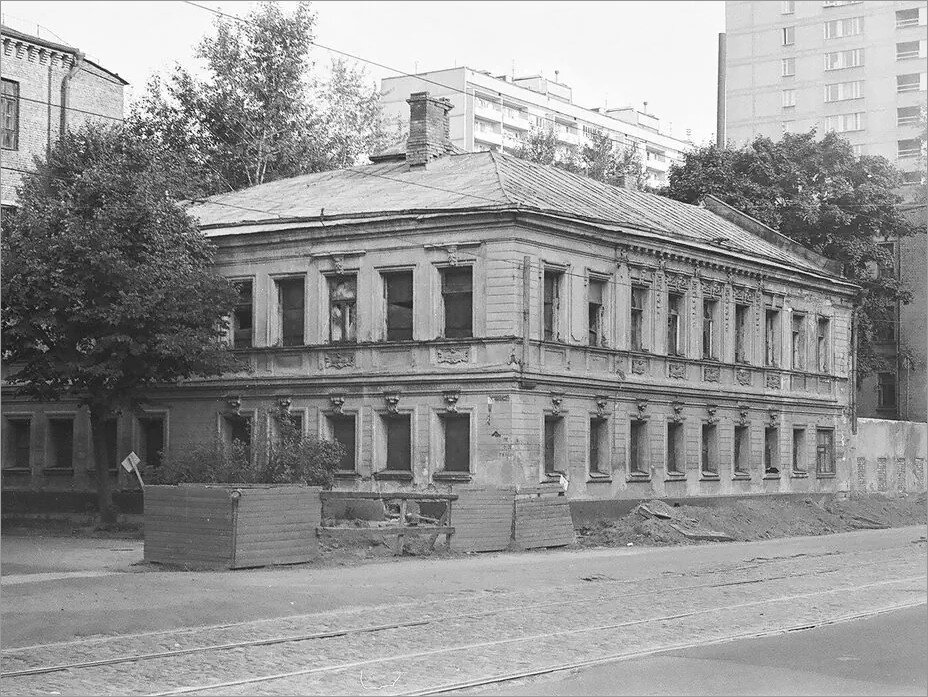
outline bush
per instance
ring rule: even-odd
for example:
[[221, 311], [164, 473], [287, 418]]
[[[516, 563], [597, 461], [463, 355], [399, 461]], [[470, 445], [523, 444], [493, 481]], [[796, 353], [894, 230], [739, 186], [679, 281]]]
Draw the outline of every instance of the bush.
[[217, 439], [211, 443], [195, 445], [172, 457], [167, 457], [158, 467], [148, 467], [142, 470], [143, 479], [150, 484], [204, 483], [279, 484], [301, 484], [331, 488], [334, 481], [334, 473], [344, 455], [344, 448], [336, 442], [304, 436], [289, 418], [278, 418], [278, 437], [269, 443], [266, 435], [256, 438], [251, 446], [236, 439], [229, 445]]

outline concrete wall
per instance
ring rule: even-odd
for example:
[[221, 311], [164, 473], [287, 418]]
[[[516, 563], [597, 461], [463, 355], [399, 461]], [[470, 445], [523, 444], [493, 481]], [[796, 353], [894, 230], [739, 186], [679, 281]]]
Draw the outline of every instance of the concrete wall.
[[847, 489], [851, 491], [892, 493], [909, 492], [921, 492], [926, 490], [926, 477], [925, 466], [928, 459], [928, 424], [923, 423], [860, 418], [858, 422], [858, 433], [849, 437], [846, 453], [846, 468], [850, 473]]

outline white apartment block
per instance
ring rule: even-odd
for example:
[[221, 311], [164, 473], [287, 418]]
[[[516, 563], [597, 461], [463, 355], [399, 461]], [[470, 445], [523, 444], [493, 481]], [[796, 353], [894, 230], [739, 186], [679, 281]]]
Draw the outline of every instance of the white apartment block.
[[573, 104], [570, 86], [540, 76], [522, 77], [498, 76], [464, 67], [382, 79], [381, 102], [386, 117], [404, 125], [409, 113], [407, 100], [412, 93], [426, 91], [435, 97], [445, 97], [454, 104], [450, 114], [450, 136], [453, 144], [469, 152], [501, 149], [510, 153], [518, 149], [525, 135], [535, 128], [554, 128], [561, 144], [570, 148], [578, 148], [594, 134], [607, 133], [619, 146], [636, 147], [650, 186], [661, 186], [667, 183], [667, 174], [672, 162], [682, 162], [684, 152], [694, 146], [692, 142], [672, 136], [662, 129], [659, 118], [632, 107], [609, 109], [590, 109]]
[[919, 111], [926, 106], [926, 52], [928, 3], [922, 0], [852, 2], [832, 0], [791, 0], [774, 2], [726, 1], [727, 67], [726, 102], [726, 141], [739, 146], [761, 134], [778, 140], [784, 132], [805, 132], [815, 126], [820, 135], [834, 130], [850, 141], [858, 154], [883, 155], [904, 171], [908, 183], [917, 183], [923, 175], [918, 137]]

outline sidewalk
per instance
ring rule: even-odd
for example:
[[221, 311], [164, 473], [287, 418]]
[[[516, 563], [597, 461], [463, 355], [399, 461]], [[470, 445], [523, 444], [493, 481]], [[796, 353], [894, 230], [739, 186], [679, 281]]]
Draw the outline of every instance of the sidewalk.
[[131, 565], [141, 562], [143, 551], [143, 541], [132, 539], [92, 539], [76, 537], [51, 536], [37, 533], [17, 534], [4, 533], [0, 539], [0, 584], [4, 587], [22, 583], [71, 578], [97, 577], [139, 570]]

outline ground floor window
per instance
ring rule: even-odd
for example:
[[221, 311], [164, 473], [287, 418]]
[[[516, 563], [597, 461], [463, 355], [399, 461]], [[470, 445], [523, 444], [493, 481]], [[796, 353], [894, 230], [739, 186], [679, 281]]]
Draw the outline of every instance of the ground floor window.
[[590, 418], [589, 427], [589, 469], [590, 473], [599, 474], [608, 474], [608, 424], [606, 419], [597, 417]]
[[444, 470], [450, 472], [470, 472], [470, 416], [466, 414], [448, 414], [441, 418], [444, 440]]
[[352, 414], [329, 415], [328, 420], [330, 438], [341, 445], [344, 451], [338, 466], [338, 471], [351, 472], [356, 471], [356, 417]]
[[648, 474], [647, 453], [647, 422], [641, 421], [632, 421], [630, 427], [629, 466], [631, 474]]
[[390, 471], [412, 471], [411, 444], [411, 416], [407, 414], [396, 414], [382, 417], [386, 438], [386, 469]]
[[817, 440], [816, 457], [816, 461], [817, 473], [828, 475], [835, 474], [834, 432], [832, 429], [817, 429], [816, 436]]
[[805, 429], [795, 428], [793, 430], [792, 459], [792, 470], [796, 473], [805, 473], [806, 469], [805, 456], [804, 456], [806, 444], [805, 441]]
[[765, 475], [779, 475], [779, 458], [778, 429], [774, 427], [765, 427], [764, 454], [764, 471]]
[[734, 471], [736, 475], [749, 475], [750, 450], [749, 431], [749, 426], [736, 426], [734, 432]]
[[717, 426], [713, 424], [703, 424], [702, 428], [701, 451], [701, 470], [703, 474], [712, 475], [718, 475], [718, 451]]
[[558, 473], [561, 469], [560, 464], [562, 448], [563, 430], [563, 417], [551, 415], [546, 415], [544, 419], [544, 473], [548, 476], [552, 476]]
[[27, 418], [7, 418], [4, 423], [5, 431], [3, 438], [4, 444], [3, 461], [2, 465], [4, 469], [26, 469], [30, 468], [31, 432], [31, 420]]
[[222, 436], [224, 445], [228, 448], [244, 450], [247, 459], [251, 458], [251, 452], [253, 425], [251, 417], [247, 415], [231, 414], [225, 414], [222, 419]]
[[139, 431], [139, 440], [140, 458], [144, 464], [150, 467], [159, 467], [163, 459], [166, 443], [165, 419], [161, 416], [146, 416], [138, 419]]
[[74, 418], [51, 418], [48, 422], [48, 436], [46, 452], [46, 467], [53, 469], [73, 469], [74, 441]]
[[666, 459], [667, 473], [672, 474], [683, 474], [685, 471], [685, 455], [684, 432], [682, 423], [667, 423]]
[[116, 472], [119, 466], [118, 449], [118, 425], [116, 419], [106, 419], [102, 424], [105, 446], [104, 457], [107, 470], [111, 472]]

